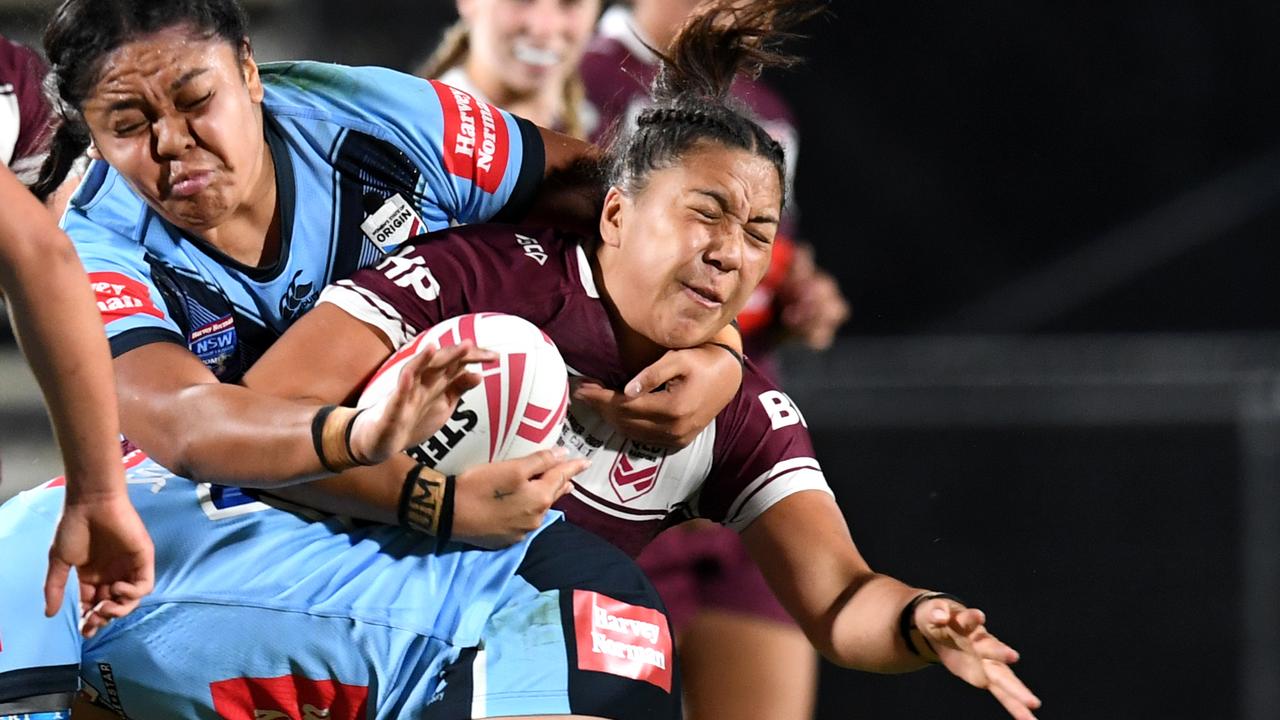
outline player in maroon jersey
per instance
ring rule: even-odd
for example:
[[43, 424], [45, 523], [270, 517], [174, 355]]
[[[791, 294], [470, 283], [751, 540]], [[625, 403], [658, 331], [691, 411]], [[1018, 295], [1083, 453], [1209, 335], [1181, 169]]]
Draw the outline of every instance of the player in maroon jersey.
[[[696, 345], [730, 322], [766, 271], [783, 201], [783, 150], [757, 124], [725, 107], [725, 83], [740, 62], [763, 62], [774, 57], [748, 40], [792, 6], [780, 0], [735, 14], [719, 6], [708, 11], [683, 34], [655, 88], [660, 102], [638, 118], [638, 131], [613, 150], [610, 182], [596, 237], [581, 239], [554, 229], [472, 225], [430, 235], [382, 262], [326, 289], [317, 308], [293, 326], [245, 377], [248, 386], [329, 401], [347, 400], [390, 353], [436, 322], [459, 314], [490, 311], [517, 314], [539, 325], [556, 342], [573, 374], [616, 389], [633, 370], [670, 348]], [[1016, 718], [1029, 718], [1039, 702], [1008, 668], [1018, 654], [987, 632], [982, 612], [871, 571], [854, 546], [817, 461], [800, 410], [749, 362], [740, 392], [691, 445], [675, 451], [636, 442], [618, 432], [588, 404], [575, 402], [562, 440], [592, 461], [558, 505], [570, 519], [634, 554], [663, 528], [696, 516], [714, 520], [741, 532], [748, 548], [815, 646], [838, 665], [882, 671], [906, 671], [936, 660], [967, 681], [989, 690]], [[362, 496], [374, 519], [395, 518], [397, 488], [372, 488]], [[404, 496], [419, 492], [410, 481]]]
[[[684, 653], [688, 718], [758, 716], [782, 720], [812, 716], [819, 666], [806, 638], [775, 598], [734, 532], [706, 523], [693, 523], [660, 537], [637, 559], [666, 601]], [[583, 59], [581, 72], [588, 100], [601, 117], [597, 138], [616, 122], [623, 133], [633, 128], [638, 114], [651, 104], [647, 89], [660, 64], [653, 48], [667, 48], [690, 13], [705, 0], [633, 0], [611, 6], [599, 22], [597, 33]], [[790, 240], [798, 234], [793, 212], [785, 212], [768, 273], [737, 318], [748, 353], [771, 375], [776, 371], [771, 354], [783, 338], [794, 338], [815, 349], [828, 347], [849, 309], [832, 275], [816, 267], [811, 246]], [[795, 118], [784, 99], [760, 79], [740, 75], [731, 87], [735, 98], [750, 109], [758, 123], [787, 150], [789, 187], [794, 176], [799, 138]], [[729, 642], [738, 652], [722, 652]]]

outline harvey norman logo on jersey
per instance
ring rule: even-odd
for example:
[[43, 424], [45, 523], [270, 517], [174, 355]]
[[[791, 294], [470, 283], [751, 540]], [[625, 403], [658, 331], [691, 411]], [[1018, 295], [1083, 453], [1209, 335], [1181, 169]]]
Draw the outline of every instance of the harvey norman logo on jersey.
[[451, 174], [471, 180], [486, 192], [493, 193], [500, 187], [506, 171], [509, 149], [508, 131], [505, 121], [492, 105], [478, 100], [469, 94], [433, 79], [431, 83], [440, 100], [444, 122], [443, 146], [445, 166]]
[[161, 311], [152, 303], [148, 289], [137, 280], [116, 272], [93, 272], [88, 275], [98, 308], [105, 323], [140, 313], [163, 318]]
[[629, 604], [595, 592], [575, 589], [573, 598], [578, 665], [580, 669], [597, 671], [648, 682], [670, 693], [672, 683], [672, 640], [666, 617], [658, 610]]

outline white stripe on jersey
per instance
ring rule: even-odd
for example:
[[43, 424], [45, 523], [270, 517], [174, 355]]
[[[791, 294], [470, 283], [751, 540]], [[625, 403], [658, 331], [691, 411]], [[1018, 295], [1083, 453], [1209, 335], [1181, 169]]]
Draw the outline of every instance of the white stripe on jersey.
[[[724, 524], [740, 532], [772, 505], [793, 493], [808, 490], [820, 490], [833, 496], [817, 461], [811, 457], [800, 457], [781, 461], [757, 477], [738, 495], [726, 516]], [[784, 475], [788, 476], [786, 483], [772, 483], [773, 480]]]
[[324, 289], [321, 294], [317, 303], [330, 303], [357, 319], [380, 330], [397, 350], [412, 340], [420, 332], [406, 323], [399, 312], [372, 292], [344, 279]]

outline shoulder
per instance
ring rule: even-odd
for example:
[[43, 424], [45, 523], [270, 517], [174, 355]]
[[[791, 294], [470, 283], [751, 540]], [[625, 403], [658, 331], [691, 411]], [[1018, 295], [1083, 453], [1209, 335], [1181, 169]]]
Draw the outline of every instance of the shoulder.
[[407, 107], [423, 109], [425, 102], [438, 96], [430, 83], [418, 77], [387, 68], [375, 67], [357, 67], [309, 61], [293, 61], [262, 64], [260, 72], [265, 92], [264, 108], [275, 117], [296, 116], [306, 119], [321, 119], [375, 134], [380, 122], [410, 122], [412, 118], [401, 117]]
[[121, 176], [105, 162], [98, 160], [90, 163], [71, 199], [61, 224], [77, 246], [102, 240], [104, 236], [141, 243], [150, 211], [145, 202], [126, 184]]

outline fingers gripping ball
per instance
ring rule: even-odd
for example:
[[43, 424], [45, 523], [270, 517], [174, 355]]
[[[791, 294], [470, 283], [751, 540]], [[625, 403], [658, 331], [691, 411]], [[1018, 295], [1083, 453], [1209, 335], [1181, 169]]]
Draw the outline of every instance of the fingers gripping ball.
[[393, 391], [405, 362], [427, 348], [448, 347], [470, 339], [476, 346], [497, 353], [500, 359], [468, 368], [482, 378], [479, 384], [462, 395], [447, 424], [425, 442], [409, 451], [415, 458], [448, 476], [480, 464], [519, 457], [557, 445], [567, 408], [568, 383], [566, 366], [556, 346], [540, 329], [522, 318], [496, 313], [478, 313], [459, 316], [439, 323], [420, 335], [389, 358], [368, 383], [360, 399], [359, 407], [369, 406]]

